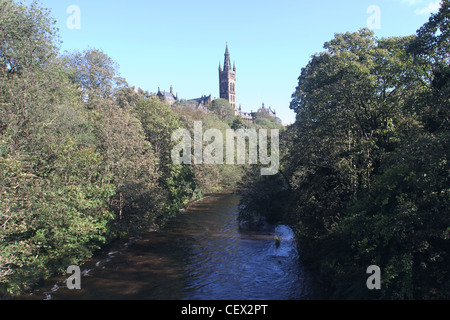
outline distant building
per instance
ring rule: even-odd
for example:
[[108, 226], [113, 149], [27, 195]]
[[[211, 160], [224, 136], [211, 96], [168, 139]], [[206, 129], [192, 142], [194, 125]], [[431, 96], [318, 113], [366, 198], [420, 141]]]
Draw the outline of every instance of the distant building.
[[176, 95], [174, 95], [173, 90], [173, 86], [170, 86], [170, 92], [162, 91], [158, 88], [157, 96], [160, 100], [169, 104], [169, 105], [173, 105], [174, 103], [178, 101], [178, 94]]
[[207, 96], [201, 96], [203, 97], [192, 99], [186, 101], [191, 104], [195, 107], [199, 109], [205, 109], [208, 104], [212, 103], [212, 99], [213, 100], [211, 95]]
[[228, 45], [226, 45], [225, 57], [224, 61], [224, 65], [223, 70], [219, 62], [219, 80], [220, 98], [227, 100], [235, 110], [237, 110], [236, 105], [236, 68], [235, 63], [231, 69], [230, 55], [228, 49]]
[[[223, 68], [219, 61], [219, 86], [220, 98], [228, 101], [235, 111], [235, 116], [241, 116], [245, 121], [254, 122], [259, 114], [262, 116], [267, 115], [276, 118], [276, 112], [270, 107], [266, 108], [264, 104], [255, 112], [243, 112], [241, 106], [237, 107], [236, 100], [236, 67], [235, 63], [231, 67], [230, 52], [229, 54], [228, 43], [226, 46], [224, 57], [224, 64]], [[192, 107], [206, 111], [207, 111], [207, 105], [211, 104], [213, 100], [211, 95], [207, 96], [202, 96], [199, 98], [184, 100], [186, 104]], [[180, 102], [177, 95], [174, 94], [172, 85], [169, 92], [161, 91], [159, 87], [156, 95], [160, 100], [172, 105]]]
[[276, 112], [274, 109], [273, 111], [271, 107], [266, 108], [264, 103], [262, 103], [262, 106], [259, 110], [258, 108], [258, 113], [263, 113], [264, 115], [264, 113], [271, 117], [277, 118], [276, 117]]
[[[235, 110], [235, 115], [239, 115], [246, 121], [253, 122], [256, 116], [256, 112], [243, 112], [241, 105], [237, 109], [236, 102], [236, 66], [233, 62], [233, 68], [231, 68], [231, 63], [229, 50], [226, 44], [224, 63], [223, 69], [219, 62], [219, 84], [220, 98], [227, 100]], [[262, 106], [257, 112], [267, 112], [271, 116], [276, 117], [276, 112], [271, 109], [270, 107], [266, 109], [263, 102]]]
[[239, 109], [236, 115], [241, 116], [245, 121], [249, 122], [253, 122], [255, 119], [255, 117], [256, 113], [252, 111], [250, 112], [242, 112], [242, 108], [240, 106]]
[[259, 114], [260, 116], [267, 115], [271, 117], [276, 118], [276, 112], [270, 107], [266, 108], [263, 102], [261, 109], [260, 107], [256, 112], [250, 111], [252, 112], [243, 112], [241, 107], [241, 105], [237, 111], [237, 115], [241, 116], [244, 120], [250, 122], [254, 122]]

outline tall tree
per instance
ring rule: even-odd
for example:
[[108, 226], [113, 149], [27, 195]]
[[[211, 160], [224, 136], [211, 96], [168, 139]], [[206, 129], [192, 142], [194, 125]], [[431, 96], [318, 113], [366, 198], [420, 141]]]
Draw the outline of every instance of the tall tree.
[[416, 39], [411, 45], [409, 50], [415, 57], [415, 62], [423, 66], [427, 72], [424, 77], [428, 84], [430, 89], [427, 93], [423, 95], [420, 105], [425, 107], [416, 111], [424, 117], [425, 124], [429, 130], [448, 130], [450, 121], [449, 117], [448, 108], [450, 93], [450, 11], [450, 1], [444, 0], [438, 13], [431, 16], [428, 22], [418, 30]]
[[220, 120], [225, 121], [233, 121], [235, 116], [235, 113], [233, 108], [231, 105], [227, 100], [223, 99], [217, 99], [211, 102], [210, 110], [216, 114], [219, 118]]
[[114, 90], [118, 85], [123, 84], [123, 79], [119, 77], [118, 64], [100, 49], [88, 49], [81, 52], [76, 51], [71, 53], [66, 53], [64, 57], [67, 66], [71, 71], [70, 78], [78, 87], [82, 94], [82, 98], [85, 102], [91, 108], [97, 104], [103, 99], [113, 99]]
[[21, 127], [25, 126], [30, 117], [35, 117], [33, 105], [42, 101], [41, 96], [52, 94], [52, 89], [59, 87], [54, 69], [47, 66], [56, 58], [59, 41], [56, 31], [55, 22], [51, 17], [48, 10], [41, 9], [35, 1], [31, 2], [28, 6], [20, 2], [16, 4], [11, 0], [0, 0], [0, 102], [2, 106], [0, 110], [0, 127], [6, 123], [11, 127], [17, 126]]
[[[448, 118], [448, 98], [445, 94], [448, 59], [447, 41], [448, 1], [415, 36], [376, 39], [371, 31], [364, 29], [357, 33], [336, 34], [335, 38], [325, 44], [326, 51], [314, 56], [302, 72], [290, 107], [297, 113], [297, 122], [289, 129], [288, 152], [283, 161], [283, 168], [290, 181], [294, 200], [291, 215], [297, 226], [296, 230], [305, 252], [305, 258], [310, 258], [331, 279], [335, 297], [377, 297], [365, 288], [364, 268], [371, 264], [378, 264], [385, 270], [382, 281], [387, 288], [377, 296], [391, 298], [448, 297], [448, 287], [437, 284], [443, 279], [448, 279], [448, 273], [442, 270], [449, 256], [445, 249], [448, 238], [449, 220], [444, 208], [448, 203], [448, 168], [446, 161], [448, 147], [448, 130], [442, 129]], [[432, 116], [426, 111], [433, 107], [437, 111]], [[431, 272], [424, 276], [424, 271], [427, 267]], [[435, 133], [437, 123], [440, 131]]]

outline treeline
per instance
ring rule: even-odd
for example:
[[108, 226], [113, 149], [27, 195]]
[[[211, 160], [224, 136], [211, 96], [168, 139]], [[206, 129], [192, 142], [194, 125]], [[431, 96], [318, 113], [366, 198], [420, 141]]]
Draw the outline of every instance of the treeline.
[[[119, 77], [118, 64], [99, 49], [88, 49], [81, 52], [59, 53], [60, 40], [49, 10], [41, 8], [36, 2], [26, 5], [8, 0], [0, 0], [0, 298], [10, 297], [29, 289], [32, 284], [57, 272], [64, 272], [69, 265], [81, 263], [105, 243], [114, 239], [150, 228], [157, 228], [176, 214], [190, 201], [201, 198], [204, 194], [235, 186], [252, 170], [248, 166], [226, 165], [174, 165], [171, 159], [172, 142], [171, 135], [178, 128], [193, 130], [193, 121], [202, 121], [204, 130], [211, 128], [222, 130], [250, 126], [233, 115], [224, 118], [210, 106], [212, 112], [205, 112], [182, 105], [169, 106], [143, 90], [129, 87], [125, 79]], [[221, 110], [231, 107], [220, 100], [213, 105]]]
[[[314, 55], [301, 74], [290, 107], [297, 113], [296, 121], [282, 136], [281, 174], [274, 177], [265, 177], [256, 184], [252, 192], [245, 198], [243, 216], [248, 218], [261, 213], [273, 221], [283, 219], [294, 226], [301, 252], [301, 258], [306, 265], [316, 269], [324, 283], [324, 297], [335, 299], [450, 299], [450, 235], [449, 166], [450, 56], [450, 15], [449, 0], [444, 0], [439, 13], [432, 15], [428, 22], [415, 35], [404, 37], [376, 38], [371, 30], [364, 29], [354, 33], [338, 34], [323, 46], [325, 51]], [[368, 290], [366, 268], [377, 264], [381, 269], [381, 290]]]

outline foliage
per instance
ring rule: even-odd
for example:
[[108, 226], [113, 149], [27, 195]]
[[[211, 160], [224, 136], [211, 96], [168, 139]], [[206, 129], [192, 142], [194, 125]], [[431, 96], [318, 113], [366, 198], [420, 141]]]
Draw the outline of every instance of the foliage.
[[[278, 210], [278, 217], [288, 218], [295, 230], [304, 262], [318, 270], [325, 284], [325, 296], [336, 299], [446, 299], [450, 298], [449, 249], [450, 234], [448, 162], [450, 86], [449, 67], [449, 1], [443, 1], [441, 9], [413, 36], [377, 39], [372, 31], [365, 29], [352, 33], [338, 34], [324, 45], [325, 51], [314, 56], [302, 71], [290, 106], [297, 114], [296, 122], [283, 133], [282, 146], [281, 173], [286, 181], [276, 186], [275, 180], [257, 184], [244, 203], [250, 206], [242, 211], [243, 217], [254, 209], [269, 215]], [[366, 267], [377, 264], [381, 269], [381, 290], [370, 291], [366, 286]]]
[[125, 79], [120, 77], [118, 64], [100, 49], [91, 49], [60, 54], [57, 30], [49, 11], [40, 7], [36, 1], [27, 5], [9, 0], [0, 0], [0, 132], [0, 297], [11, 297], [30, 289], [38, 280], [63, 271], [71, 264], [80, 264], [108, 241], [150, 228], [158, 228], [190, 201], [201, 198], [204, 194], [236, 186], [243, 175], [243, 167], [222, 165], [194, 166], [173, 164], [170, 157], [173, 144], [170, 134], [178, 128], [193, 129], [193, 121], [203, 121], [205, 130], [211, 128], [227, 129], [234, 116], [221, 119], [214, 114], [179, 106], [169, 106], [143, 90], [129, 87]]
[[289, 222], [287, 217], [285, 216], [286, 212], [285, 208], [290, 196], [284, 179], [281, 174], [276, 174], [278, 175], [268, 176], [252, 177], [252, 183], [251, 188], [244, 192], [241, 202], [241, 207], [238, 219], [240, 222], [241, 227], [250, 228], [257, 228], [262, 227], [265, 223], [276, 224]]
[[210, 110], [218, 116], [220, 120], [227, 122], [229, 121], [233, 121], [235, 116], [235, 112], [234, 109], [228, 101], [224, 99], [217, 99], [212, 101], [211, 105], [209, 107]]
[[[192, 177], [195, 183], [195, 187], [194, 192], [199, 196], [215, 192], [238, 185], [243, 175], [244, 171], [243, 166], [237, 165], [227, 165], [224, 158], [224, 164], [204, 164], [198, 165], [194, 164], [190, 166]], [[194, 137], [194, 121], [201, 121], [203, 133], [209, 129], [214, 129], [219, 130], [224, 138], [226, 137], [226, 130], [231, 129], [227, 122], [220, 120], [218, 116], [214, 113], [199, 111], [194, 112], [190, 107], [182, 107], [178, 112], [184, 128], [188, 129], [192, 137]], [[203, 147], [205, 148], [209, 143], [203, 140]]]
[[177, 165], [172, 163], [171, 156], [171, 151], [175, 144], [171, 139], [172, 132], [182, 127], [182, 125], [177, 114], [169, 105], [162, 102], [156, 98], [140, 99], [132, 110], [142, 124], [147, 139], [150, 143], [154, 152], [158, 158], [159, 186], [167, 193], [166, 208], [169, 212], [177, 211], [190, 200], [193, 192], [195, 188], [190, 170], [186, 165]]
[[77, 51], [65, 54], [62, 58], [66, 65], [69, 77], [73, 83], [77, 85], [83, 100], [89, 108], [93, 108], [104, 99], [111, 98], [117, 85], [119, 85], [124, 81], [118, 75], [118, 64], [114, 61], [102, 51], [98, 49], [86, 49], [81, 53]]

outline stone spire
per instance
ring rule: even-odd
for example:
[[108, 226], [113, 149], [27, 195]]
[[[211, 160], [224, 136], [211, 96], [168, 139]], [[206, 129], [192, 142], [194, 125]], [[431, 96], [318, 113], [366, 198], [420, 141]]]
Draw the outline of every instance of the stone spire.
[[230, 60], [230, 55], [228, 47], [228, 43], [226, 46], [224, 63], [223, 70], [221, 70], [221, 66], [219, 62], [219, 82], [220, 98], [227, 100], [232, 106], [237, 111], [236, 102], [236, 70], [235, 63], [232, 68]]
[[225, 58], [224, 63], [224, 71], [229, 71], [233, 70], [231, 68], [230, 56], [228, 48], [228, 45], [226, 44]]

